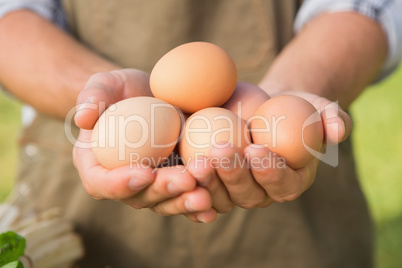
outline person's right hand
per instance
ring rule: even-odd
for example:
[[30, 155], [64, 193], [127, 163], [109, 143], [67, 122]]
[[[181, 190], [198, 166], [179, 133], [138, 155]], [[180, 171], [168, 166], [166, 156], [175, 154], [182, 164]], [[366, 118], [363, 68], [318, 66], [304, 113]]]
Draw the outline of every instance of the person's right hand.
[[87, 82], [85, 88], [80, 93], [77, 99], [77, 105], [78, 109], [74, 118], [76, 125], [82, 129], [91, 130], [97, 121], [100, 115], [111, 105], [117, 102], [131, 97], [146, 96], [153, 96], [149, 84], [149, 75], [142, 71], [134, 69], [123, 69], [109, 72], [97, 73], [91, 76]]
[[108, 199], [120, 201], [137, 209], [148, 208], [161, 215], [166, 216], [182, 214], [196, 222], [210, 222], [216, 219], [217, 213], [212, 207], [211, 197], [207, 190], [199, 186], [191, 174], [186, 171], [183, 166], [166, 167], [154, 169], [149, 167], [125, 166], [110, 170], [105, 168], [96, 160], [90, 147], [81, 145], [90, 143], [93, 128], [101, 113], [110, 105], [124, 99], [139, 96], [152, 96], [149, 86], [149, 75], [141, 71], [129, 69], [104, 73], [98, 73], [91, 77], [77, 99], [78, 110], [75, 117], [76, 125], [81, 128], [79, 138], [74, 148], [73, 155], [74, 164], [79, 172], [82, 183], [89, 195], [96, 199]]

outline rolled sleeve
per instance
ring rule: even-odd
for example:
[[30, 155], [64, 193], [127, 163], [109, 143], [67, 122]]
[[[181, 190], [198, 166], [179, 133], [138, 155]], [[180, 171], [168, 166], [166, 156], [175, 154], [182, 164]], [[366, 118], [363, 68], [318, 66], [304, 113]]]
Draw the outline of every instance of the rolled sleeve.
[[28, 9], [33, 11], [40, 15], [48, 20], [53, 20], [54, 12], [55, 8], [55, 4], [53, 0], [0, 0], [0, 19], [5, 15], [10, 12], [22, 9]]
[[378, 79], [379, 81], [394, 71], [402, 59], [402, 0], [336, 0], [305, 0], [303, 5], [296, 18], [295, 25], [295, 30], [297, 34], [310, 20], [323, 13], [328, 12], [337, 12], [354, 11], [366, 16], [380, 23], [387, 37], [388, 43], [388, 55]]

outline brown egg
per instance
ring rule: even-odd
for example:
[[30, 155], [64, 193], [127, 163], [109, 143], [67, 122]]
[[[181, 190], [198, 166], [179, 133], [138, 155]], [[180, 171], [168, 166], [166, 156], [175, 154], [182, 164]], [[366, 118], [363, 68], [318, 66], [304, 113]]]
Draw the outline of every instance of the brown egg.
[[208, 107], [220, 106], [226, 102], [232, 94], [235, 88], [237, 80], [237, 72], [236, 67], [229, 54], [219, 47], [213, 44], [204, 42], [193, 42], [178, 46], [163, 56], [156, 64], [151, 72], [150, 81], [151, 90], [154, 96], [180, 108], [185, 113], [192, 113]]
[[232, 145], [233, 146], [239, 148], [243, 151], [246, 146], [250, 143], [249, 133], [245, 122], [239, 117], [232, 112], [223, 108], [213, 107], [201, 110], [193, 114], [187, 119], [183, 130], [183, 134], [179, 145], [179, 149], [182, 159], [185, 164], [189, 162], [193, 159], [202, 156], [208, 157], [210, 149], [213, 147], [223, 147]]
[[98, 162], [105, 167], [110, 169], [125, 165], [149, 166], [154, 167], [159, 165], [170, 155], [178, 141], [181, 127], [181, 116], [175, 107], [161, 100], [150, 97], [136, 97], [123, 100], [109, 107], [100, 117], [93, 130], [92, 136], [93, 152]]
[[238, 82], [234, 92], [230, 98], [226, 103], [222, 105], [222, 107], [231, 111], [242, 118], [245, 122], [254, 115], [254, 114], [261, 105], [271, 97], [262, 89], [256, 85], [246, 82]]
[[314, 106], [304, 99], [296, 96], [283, 95], [272, 98], [264, 103], [256, 112], [251, 124], [251, 131], [254, 144], [260, 144], [265, 146], [275, 153], [285, 158], [287, 166], [296, 169], [303, 167], [315, 157], [309, 151], [319, 152], [322, 146], [324, 133], [321, 118]]

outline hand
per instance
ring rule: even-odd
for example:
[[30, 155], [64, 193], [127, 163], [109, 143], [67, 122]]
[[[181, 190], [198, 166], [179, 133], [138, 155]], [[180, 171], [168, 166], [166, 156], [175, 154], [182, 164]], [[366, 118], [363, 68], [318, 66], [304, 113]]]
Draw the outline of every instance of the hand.
[[293, 95], [301, 97], [308, 101], [320, 112], [322, 121], [324, 125], [325, 143], [328, 145], [335, 145], [341, 143], [349, 137], [352, 127], [352, 121], [350, 117], [338, 104], [327, 99], [311, 93], [300, 91], [294, 91], [290, 90], [288, 91], [282, 91], [271, 96], [280, 95]]
[[[196, 160], [189, 163], [188, 170], [197, 180], [199, 184], [204, 186], [211, 193], [213, 206], [219, 214], [230, 211], [236, 205], [245, 208], [265, 207], [275, 202], [282, 202], [294, 200], [310, 187], [314, 181], [319, 160], [314, 159], [304, 167], [294, 171], [284, 163], [282, 159], [271, 152], [266, 147], [251, 145], [242, 152], [230, 146], [222, 149], [212, 148], [208, 159]], [[343, 141], [349, 136], [351, 129], [351, 119], [338, 105], [316, 95], [304, 92], [289, 91], [285, 93], [296, 95], [304, 98], [314, 105], [320, 112], [324, 125], [326, 144], [337, 144]], [[200, 164], [201, 160], [205, 164]]]
[[99, 117], [110, 105], [122, 100], [132, 97], [145, 96], [153, 96], [149, 86], [149, 76], [147, 73], [134, 69], [124, 69], [109, 72], [97, 73], [91, 76], [87, 82], [85, 88], [80, 93], [77, 99], [78, 110], [74, 118], [76, 125], [82, 129], [92, 129]]
[[83, 144], [89, 144], [91, 140], [92, 129], [99, 116], [109, 105], [129, 97], [142, 96], [152, 96], [149, 86], [149, 75], [143, 72], [131, 69], [96, 74], [91, 77], [77, 99], [77, 103], [80, 107], [75, 117], [75, 122], [81, 129], [79, 137], [73, 151], [73, 159], [85, 189], [94, 199], [109, 199], [119, 201], [137, 209], [148, 208], [161, 215], [167, 216], [181, 214], [196, 222], [210, 222], [216, 219], [216, 212], [212, 207], [211, 198], [207, 190], [198, 186], [195, 179], [181, 166], [169, 167], [153, 169], [149, 167], [125, 166], [110, 170], [105, 168], [98, 163], [94, 156], [91, 148], [84, 148]]

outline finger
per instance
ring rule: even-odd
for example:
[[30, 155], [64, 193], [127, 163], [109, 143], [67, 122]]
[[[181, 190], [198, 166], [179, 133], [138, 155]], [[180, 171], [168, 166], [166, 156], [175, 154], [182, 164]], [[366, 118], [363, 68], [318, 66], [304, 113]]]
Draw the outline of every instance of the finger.
[[326, 140], [327, 145], [335, 145], [345, 140], [349, 137], [352, 127], [352, 122], [350, 116], [345, 112], [339, 108], [330, 108], [324, 110], [321, 114], [322, 121], [323, 121]]
[[312, 183], [314, 179], [318, 162], [317, 158], [312, 161], [305, 167], [295, 171], [286, 165], [284, 159], [273, 153], [264, 147], [248, 146], [245, 150], [245, 154], [251, 164], [250, 165], [250, 169], [255, 179], [265, 190], [269, 197], [276, 202], [293, 201], [303, 193]]
[[225, 186], [230, 196], [230, 199], [237, 205], [244, 208], [251, 208], [258, 207], [266, 202], [267, 195], [265, 191], [254, 179], [249, 171], [247, 162], [241, 151], [227, 145], [225, 148], [212, 147], [210, 151], [210, 161], [216, 169], [217, 174]]
[[216, 210], [212, 208], [212, 209], [205, 211], [193, 213], [185, 214], [183, 215], [185, 216], [191, 220], [198, 223], [210, 223], [216, 220], [218, 215]]
[[120, 167], [112, 170], [106, 169], [98, 163], [93, 154], [90, 145], [92, 131], [86, 130], [81, 130], [78, 140], [75, 145], [73, 153], [74, 164], [78, 171], [83, 185], [88, 194], [97, 199], [111, 199], [115, 200], [126, 199], [152, 184], [155, 178], [155, 174], [151, 168], [142, 168], [135, 166], [131, 167], [127, 166]]
[[139, 193], [137, 195], [126, 200], [123, 201], [128, 204], [129, 204], [135, 208], [139, 208], [152, 207], [156, 204], [172, 198], [177, 196], [185, 192], [188, 192], [194, 190], [196, 186], [196, 180], [187, 172], [183, 166], [175, 166], [171, 167], [166, 167], [157, 169], [156, 173], [156, 177], [153, 184], [146, 189]]
[[349, 137], [351, 131], [352, 125], [351, 119], [347, 113], [343, 111], [337, 102], [332, 102], [326, 98], [320, 97], [314, 94], [309, 93], [300, 91], [287, 91], [286, 94], [296, 95], [304, 98], [312, 104], [317, 110], [321, 112], [321, 117], [324, 125], [325, 135], [325, 140], [328, 145], [334, 145], [339, 143], [345, 140]]
[[216, 174], [215, 170], [209, 160], [205, 157], [199, 157], [201, 158], [194, 159], [188, 163], [187, 168], [188, 172], [197, 180], [198, 184], [202, 186], [208, 190], [211, 195], [212, 199], [213, 208], [219, 213], [225, 213], [229, 212], [234, 208], [234, 204], [230, 197], [228, 192], [222, 182]]
[[211, 210], [212, 206], [212, 201], [210, 195], [207, 190], [199, 186], [192, 191], [187, 192], [180, 195], [174, 198], [158, 203], [154, 207], [150, 208], [156, 213], [163, 216], [168, 216], [198, 212]]
[[235, 206], [235, 204], [232, 200], [226, 188], [221, 179], [217, 176], [216, 172], [214, 172], [211, 180], [205, 188], [208, 190], [211, 195], [213, 207], [218, 213], [223, 214], [231, 212]]

